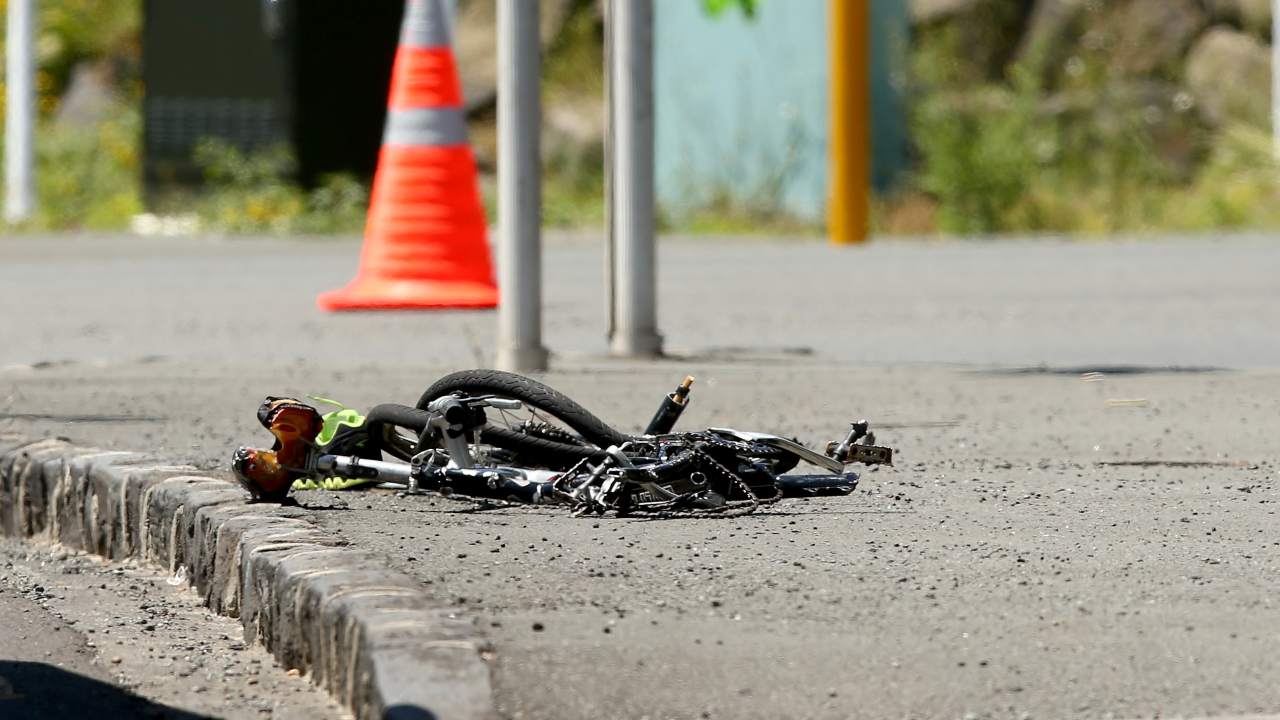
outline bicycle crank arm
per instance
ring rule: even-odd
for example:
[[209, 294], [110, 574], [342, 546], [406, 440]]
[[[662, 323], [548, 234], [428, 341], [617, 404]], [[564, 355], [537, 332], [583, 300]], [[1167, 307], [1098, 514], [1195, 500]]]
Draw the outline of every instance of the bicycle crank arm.
[[851, 493], [858, 485], [859, 477], [857, 473], [848, 472], [836, 475], [822, 474], [789, 474], [778, 476], [776, 482], [778, 488], [788, 495], [845, 495]]

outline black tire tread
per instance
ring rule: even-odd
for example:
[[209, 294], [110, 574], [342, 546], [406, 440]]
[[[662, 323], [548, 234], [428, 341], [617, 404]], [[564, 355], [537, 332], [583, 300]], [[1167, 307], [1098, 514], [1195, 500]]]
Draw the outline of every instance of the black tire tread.
[[480, 430], [480, 440], [493, 446], [520, 453], [522, 457], [536, 458], [555, 469], [567, 467], [577, 461], [586, 458], [598, 460], [605, 456], [604, 451], [592, 446], [568, 444], [502, 428], [487, 427]]
[[411, 455], [397, 448], [389, 441], [388, 436], [396, 427], [412, 430], [417, 434], [421, 434], [427, 426], [430, 416], [424, 411], [408, 406], [387, 403], [374, 406], [366, 415], [366, 434], [368, 446], [375, 457], [384, 452], [403, 460], [409, 460]]
[[[455, 372], [436, 381], [422, 395], [416, 407], [423, 410], [433, 400], [450, 393], [489, 394], [521, 400], [554, 416], [577, 432], [585, 439], [602, 447], [624, 443], [632, 438], [613, 428], [567, 396], [540, 382], [517, 374], [492, 369], [479, 369]], [[536, 438], [527, 438], [550, 446], [571, 447], [567, 444]]]

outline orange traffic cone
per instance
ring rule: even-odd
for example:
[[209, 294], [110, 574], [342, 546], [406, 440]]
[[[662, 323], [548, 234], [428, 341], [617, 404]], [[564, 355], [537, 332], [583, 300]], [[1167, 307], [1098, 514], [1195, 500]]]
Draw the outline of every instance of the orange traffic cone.
[[408, 0], [393, 68], [387, 118], [373, 186], [359, 270], [354, 280], [342, 289], [320, 294], [316, 301], [322, 310], [343, 310], [495, 307], [498, 298], [486, 236], [486, 221], [479, 194], [476, 164], [467, 140], [461, 88], [440, 0]]

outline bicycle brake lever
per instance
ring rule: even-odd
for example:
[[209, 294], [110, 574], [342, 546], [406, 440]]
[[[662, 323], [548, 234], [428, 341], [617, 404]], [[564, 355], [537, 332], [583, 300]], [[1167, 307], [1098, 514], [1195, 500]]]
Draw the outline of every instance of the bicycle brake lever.
[[499, 409], [510, 410], [518, 410], [524, 408], [524, 403], [518, 400], [502, 398], [485, 398], [485, 405]]
[[508, 398], [501, 398], [490, 396], [477, 396], [469, 397], [457, 397], [458, 401], [463, 404], [470, 407], [492, 407], [504, 410], [518, 410], [523, 408], [524, 404], [522, 401]]

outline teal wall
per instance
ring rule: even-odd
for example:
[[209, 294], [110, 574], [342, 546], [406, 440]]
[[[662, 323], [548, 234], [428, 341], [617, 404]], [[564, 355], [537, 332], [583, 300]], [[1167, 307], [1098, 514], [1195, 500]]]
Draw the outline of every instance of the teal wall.
[[892, 188], [897, 177], [906, 167], [908, 137], [905, 100], [910, 20], [907, 0], [872, 0], [871, 77], [872, 112], [872, 181], [877, 192], [884, 193]]
[[[657, 191], [664, 209], [676, 214], [721, 196], [755, 204], [770, 203], [802, 218], [817, 221], [823, 218], [827, 183], [827, 0], [761, 0], [753, 21], [734, 9], [714, 18], [704, 15], [701, 0], [656, 0], [655, 61]], [[873, 0], [872, 85], [874, 111], [873, 174], [878, 188], [886, 189], [904, 162], [905, 130], [898, 81], [906, 48], [907, 12], [904, 0]]]

